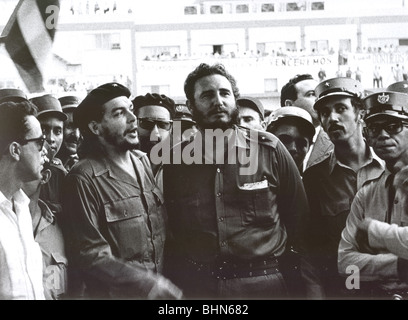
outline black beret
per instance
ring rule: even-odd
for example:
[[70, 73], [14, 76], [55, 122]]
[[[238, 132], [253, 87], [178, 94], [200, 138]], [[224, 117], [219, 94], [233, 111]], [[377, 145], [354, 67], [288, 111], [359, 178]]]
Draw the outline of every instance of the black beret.
[[367, 112], [365, 117], [365, 121], [369, 120], [369, 121], [380, 116], [387, 116], [396, 118], [404, 120], [408, 120], [408, 94], [397, 92], [386, 91], [382, 91], [368, 95], [363, 101]]
[[22, 90], [13, 88], [2, 88], [4, 89], [0, 89], [0, 103], [3, 102], [9, 102], [7, 101], [13, 102], [17, 102], [24, 101], [28, 100], [26, 95]]
[[135, 111], [137, 114], [137, 110], [145, 106], [161, 106], [165, 108], [170, 112], [171, 118], [175, 117], [174, 116], [174, 112], [175, 104], [174, 100], [170, 98], [163, 94], [152, 93], [148, 93], [145, 95], [140, 95], [136, 97], [133, 99], [133, 103]]
[[36, 105], [38, 109], [37, 118], [40, 119], [44, 117], [45, 116], [52, 116], [57, 118], [63, 121], [67, 120], [67, 115], [63, 113], [60, 102], [57, 98], [50, 94], [46, 94], [41, 96], [35, 97], [30, 99], [31, 102]]
[[63, 111], [71, 111], [77, 107], [81, 101], [81, 100], [79, 97], [75, 96], [64, 96], [57, 99], [60, 101], [61, 105]]
[[335, 78], [329, 79], [323, 81], [319, 83], [315, 89], [315, 92], [317, 99], [314, 105], [314, 109], [317, 109], [326, 98], [332, 96], [337, 96], [352, 97], [363, 98], [364, 93], [364, 89], [361, 83], [353, 78], [345, 77], [339, 77]]
[[74, 111], [73, 117], [74, 123], [78, 128], [83, 129], [87, 126], [90, 121], [95, 119], [95, 115], [102, 111], [102, 105], [115, 98], [123, 96], [129, 98], [131, 94], [130, 90], [126, 87], [119, 83], [113, 82], [104, 84], [92, 90], [88, 94], [81, 102]]

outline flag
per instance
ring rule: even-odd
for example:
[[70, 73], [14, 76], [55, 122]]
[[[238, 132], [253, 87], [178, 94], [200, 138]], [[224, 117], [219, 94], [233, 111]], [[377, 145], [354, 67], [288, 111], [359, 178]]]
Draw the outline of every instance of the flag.
[[22, 79], [30, 93], [43, 92], [47, 61], [52, 52], [52, 47], [57, 26], [60, 6], [59, 0], [20, 0], [6, 26], [2, 34], [1, 40], [5, 45], [7, 51], [15, 65]]

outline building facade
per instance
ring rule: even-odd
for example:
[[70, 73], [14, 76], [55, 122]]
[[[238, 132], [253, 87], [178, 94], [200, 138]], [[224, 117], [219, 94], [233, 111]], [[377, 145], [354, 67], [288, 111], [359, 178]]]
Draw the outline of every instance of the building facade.
[[[53, 49], [53, 59], [49, 62], [48, 89], [58, 94], [70, 90], [83, 93], [99, 84], [109, 81], [119, 81], [129, 86], [133, 95], [155, 92], [166, 94], [180, 101], [184, 100], [183, 84], [188, 73], [201, 62], [222, 62], [236, 78], [242, 94], [258, 96], [269, 110], [277, 107], [280, 88], [293, 76], [300, 73], [309, 73], [318, 78], [318, 71], [324, 70], [327, 78], [348, 74], [354, 77], [360, 75], [364, 87], [371, 89], [377, 85], [373, 82], [374, 68], [381, 71], [383, 88], [405, 75], [408, 68], [408, 1], [400, 0], [341, 0], [306, 1], [280, 0], [149, 1], [113, 0], [108, 1], [88, 0], [63, 1], [61, 3], [60, 17]], [[8, 72], [0, 74], [0, 87], [13, 84], [22, 86], [4, 49], [0, 47], [0, 68]], [[3, 0], [2, 21], [7, 21], [16, 2]]]

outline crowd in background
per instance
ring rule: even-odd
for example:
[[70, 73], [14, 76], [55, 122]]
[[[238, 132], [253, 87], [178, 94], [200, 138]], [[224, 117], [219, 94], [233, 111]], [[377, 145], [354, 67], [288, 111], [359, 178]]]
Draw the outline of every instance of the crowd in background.
[[395, 66], [396, 81], [385, 89], [376, 79], [377, 90], [369, 92], [358, 79], [358, 73], [334, 76], [303, 74], [294, 75], [280, 90], [280, 107], [268, 112], [256, 97], [241, 95], [234, 76], [221, 64], [202, 63], [189, 73], [184, 83], [186, 103], [178, 104], [169, 96], [153, 92], [132, 97], [129, 84], [117, 80], [89, 87], [84, 98], [69, 94], [58, 97], [47, 92], [29, 99], [23, 90], [11, 88], [0, 89], [0, 218], [0, 299], [7, 299], [390, 299], [407, 299], [408, 293], [405, 227], [408, 223], [406, 191], [408, 156], [408, 83], [400, 66]]

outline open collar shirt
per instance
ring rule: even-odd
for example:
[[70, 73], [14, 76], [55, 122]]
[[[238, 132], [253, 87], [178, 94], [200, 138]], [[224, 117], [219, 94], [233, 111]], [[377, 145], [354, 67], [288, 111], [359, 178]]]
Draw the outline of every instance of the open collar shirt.
[[14, 209], [12, 203], [0, 191], [0, 299], [11, 300], [45, 300], [42, 280], [43, 276], [43, 268], [41, 251], [38, 243], [35, 242], [32, 227], [32, 220], [29, 208], [29, 199], [21, 189], [13, 195]]

